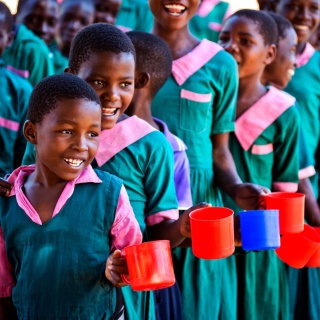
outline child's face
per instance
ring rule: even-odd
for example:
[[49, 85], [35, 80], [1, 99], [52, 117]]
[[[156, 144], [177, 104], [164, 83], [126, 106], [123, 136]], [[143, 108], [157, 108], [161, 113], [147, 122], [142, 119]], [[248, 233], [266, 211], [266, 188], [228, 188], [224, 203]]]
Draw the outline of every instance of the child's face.
[[265, 45], [263, 37], [259, 32], [256, 24], [247, 18], [234, 16], [228, 19], [224, 25], [220, 34], [219, 43], [222, 47], [234, 57], [238, 65], [239, 79], [261, 73], [267, 64], [269, 55], [269, 46]]
[[278, 44], [277, 50], [277, 54], [275, 60], [271, 64], [266, 67], [264, 76], [265, 75], [268, 81], [275, 86], [281, 89], [285, 88], [293, 76], [296, 65], [296, 56], [297, 36], [293, 28], [286, 29], [285, 37], [281, 39]]
[[86, 3], [82, 2], [78, 3], [74, 2], [70, 2], [70, 4], [63, 5], [60, 14], [58, 24], [58, 35], [61, 46], [65, 48], [65, 52], [69, 53], [70, 48], [72, 40], [77, 32], [86, 26], [94, 22], [94, 7], [90, 2]]
[[102, 130], [113, 128], [120, 116], [128, 107], [132, 99], [134, 91], [134, 85], [135, 63], [133, 55], [129, 53], [122, 53], [118, 54], [108, 51], [97, 53], [92, 54], [89, 60], [82, 64], [77, 75], [89, 83], [99, 96], [102, 107]]
[[82, 99], [67, 99], [58, 102], [57, 107], [47, 115], [44, 118], [40, 124], [25, 124], [25, 131], [28, 126], [34, 126], [34, 134], [36, 138], [35, 144], [36, 146], [36, 163], [38, 168], [53, 182], [62, 181], [60, 180], [69, 181], [78, 177], [83, 169], [91, 163], [97, 151], [99, 142], [99, 136], [101, 129], [101, 107], [95, 102]]
[[317, 30], [312, 34], [309, 40], [310, 43], [318, 50], [320, 50], [320, 26], [318, 26]]
[[114, 25], [116, 21], [116, 18], [120, 9], [122, 2], [122, 0], [111, 0], [107, 1], [103, 0], [94, 0], [95, 6], [95, 23], [100, 23], [98, 22], [107, 23]]
[[311, 35], [316, 29], [319, 24], [320, 4], [320, 0], [280, 0], [276, 7], [276, 12], [282, 15], [288, 19], [292, 24], [297, 34], [299, 43], [307, 42]]
[[36, 1], [31, 1], [25, 6], [23, 11], [20, 15], [19, 20], [24, 24], [39, 37], [43, 39], [46, 44], [50, 44], [54, 39], [56, 35], [57, 28], [58, 10], [58, 6], [56, 2], [51, 0], [47, 1], [43, 0], [34, 0]]
[[199, 0], [176, 0], [172, 1], [164, 0], [149, 0], [149, 5], [152, 12], [155, 18], [160, 25], [168, 29], [173, 30], [177, 30], [185, 27], [196, 12], [198, 8], [201, 1]]
[[0, 14], [0, 57], [1, 57], [4, 50], [7, 46], [9, 43], [11, 39], [10, 34], [10, 32], [7, 28], [5, 21], [5, 14], [1, 13]]

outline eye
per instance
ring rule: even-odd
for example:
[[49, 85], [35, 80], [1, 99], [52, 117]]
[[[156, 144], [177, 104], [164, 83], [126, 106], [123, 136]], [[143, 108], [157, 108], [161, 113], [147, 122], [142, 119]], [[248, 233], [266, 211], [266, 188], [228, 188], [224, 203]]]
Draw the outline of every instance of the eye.
[[133, 85], [133, 82], [127, 82], [129, 81], [125, 82], [122, 82], [120, 85], [120, 86], [125, 88]]
[[247, 39], [242, 39], [241, 38], [240, 43], [244, 45], [249, 45], [253, 43], [253, 42]]
[[64, 134], [65, 134], [69, 135], [73, 133], [72, 132], [71, 130], [61, 130], [60, 132]]
[[94, 138], [99, 136], [99, 133], [97, 132], [91, 131], [93, 132], [90, 132], [88, 133], [89, 137]]
[[219, 43], [224, 43], [228, 41], [230, 39], [228, 37], [224, 36], [220, 36], [219, 39]]
[[100, 80], [90, 80], [88, 81], [93, 88], [99, 88], [97, 89], [104, 87], [105, 85], [104, 81]]
[[316, 5], [312, 5], [310, 9], [312, 12], [318, 12], [319, 11], [319, 7]]
[[287, 6], [288, 9], [293, 11], [297, 11], [299, 9], [299, 5], [295, 3], [289, 3]]

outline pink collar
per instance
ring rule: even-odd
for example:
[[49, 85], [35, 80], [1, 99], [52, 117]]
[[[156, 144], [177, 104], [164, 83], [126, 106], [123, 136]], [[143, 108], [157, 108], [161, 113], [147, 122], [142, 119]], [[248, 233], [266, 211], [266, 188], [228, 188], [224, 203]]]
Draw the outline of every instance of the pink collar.
[[192, 75], [202, 67], [218, 53], [223, 48], [217, 44], [206, 39], [203, 39], [198, 46], [197, 46], [190, 52], [184, 56], [178, 59], [173, 61], [172, 74], [179, 86], [180, 86]]
[[136, 116], [132, 116], [122, 121], [117, 123], [112, 129], [107, 130], [103, 130], [100, 135], [99, 140], [100, 141], [98, 151], [95, 158], [99, 167], [103, 165], [115, 155], [128, 146], [132, 144], [148, 134], [157, 130], [146, 122]]
[[301, 55], [297, 55], [297, 66], [300, 67], [301, 67], [307, 64], [315, 52], [316, 51], [314, 47], [309, 43], [307, 43], [305, 48]]
[[221, 0], [203, 0], [198, 9], [197, 14], [198, 16], [202, 17], [206, 17], [220, 1]]
[[267, 93], [262, 97], [251, 107], [236, 120], [236, 125], [235, 134], [239, 142], [244, 150], [247, 151], [266, 128], [270, 126], [276, 119], [290, 107], [294, 105], [295, 101], [295, 98], [287, 93], [272, 87], [270, 87]]

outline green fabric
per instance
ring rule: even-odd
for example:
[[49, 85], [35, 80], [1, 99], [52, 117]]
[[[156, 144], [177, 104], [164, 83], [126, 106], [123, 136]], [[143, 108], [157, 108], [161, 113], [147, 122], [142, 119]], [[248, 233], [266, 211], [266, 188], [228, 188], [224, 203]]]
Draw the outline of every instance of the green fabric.
[[0, 119], [3, 121], [12, 121], [18, 125], [17, 131], [0, 124], [0, 148], [1, 152], [0, 163], [0, 177], [2, 177], [6, 174], [11, 173], [16, 167], [20, 166], [26, 143], [26, 141], [23, 135], [23, 125], [27, 116], [27, 108], [32, 88], [30, 84], [19, 76], [6, 69], [4, 62], [0, 58], [0, 106], [1, 104], [0, 113]]
[[[275, 182], [289, 182], [298, 183], [299, 159], [299, 149], [296, 144], [299, 139], [300, 131], [300, 127], [298, 110], [294, 107], [291, 107], [283, 113], [257, 137], [250, 148], [246, 152], [242, 147], [234, 133], [230, 134], [230, 149], [233, 155], [238, 174], [243, 181], [262, 185], [272, 190], [272, 184]], [[267, 319], [289, 319], [289, 286], [285, 269], [285, 265], [278, 259], [274, 251], [262, 251], [258, 253], [250, 253], [244, 256], [236, 257], [237, 261], [238, 285], [238, 317], [242, 319]], [[254, 145], [267, 145], [273, 143], [273, 152], [261, 155], [253, 154], [252, 151]], [[241, 210], [230, 197], [223, 193], [224, 206], [233, 209], [237, 215]]]
[[116, 20], [116, 25], [127, 28], [131, 30], [135, 30], [139, 31], [150, 32], [152, 28], [153, 24], [153, 16], [149, 8], [147, 1], [143, 0], [123, 0], [121, 7]]
[[[301, 67], [295, 69], [295, 74], [285, 90], [296, 98], [299, 105], [302, 127], [306, 138], [308, 151], [312, 156], [314, 160], [313, 165], [315, 165], [316, 159], [316, 151], [319, 145], [320, 137], [320, 89], [319, 91], [320, 83], [320, 52], [316, 50], [308, 63]], [[310, 179], [317, 198], [319, 193], [318, 186], [318, 175], [310, 177]]]
[[19, 25], [14, 39], [11, 45], [5, 49], [2, 56], [7, 65], [9, 65], [19, 70], [28, 71], [29, 73], [28, 81], [34, 86], [45, 77], [54, 74], [53, 57], [45, 43], [24, 25]]
[[[237, 88], [237, 67], [232, 57], [224, 51], [220, 51], [202, 67], [193, 74], [179, 87], [172, 75], [158, 93], [153, 101], [152, 108], [152, 114], [166, 123], [170, 131], [184, 141], [188, 148], [187, 153], [190, 165], [190, 181], [193, 203], [197, 203], [205, 201], [217, 205], [223, 205], [220, 194], [214, 183], [214, 176], [212, 162], [212, 149], [211, 136], [215, 134], [229, 132], [234, 129], [234, 119]], [[183, 308], [183, 315], [185, 320], [204, 319], [222, 319], [231, 320], [236, 318], [236, 282], [234, 277], [222, 280], [223, 270], [229, 267], [227, 259], [216, 260], [204, 260], [196, 258], [192, 253], [191, 248], [175, 248], [174, 253], [174, 259], [176, 276], [181, 289]], [[202, 94], [212, 94], [211, 101], [207, 103], [188, 100], [180, 97], [182, 89]], [[233, 275], [235, 275], [235, 269], [233, 269]]]
[[62, 53], [58, 50], [56, 42], [54, 41], [49, 47], [50, 52], [54, 55], [53, 56], [54, 70], [55, 74], [59, 74], [64, 72], [64, 70], [68, 65], [68, 58], [62, 55]]
[[200, 17], [198, 14], [194, 15], [189, 24], [189, 26], [191, 33], [200, 39], [206, 38], [207, 39], [218, 43], [219, 37], [219, 30], [215, 30], [209, 27], [210, 23], [216, 24], [217, 29], [220, 29], [229, 7], [228, 3], [223, 1], [219, 1], [208, 15], [204, 17]]
[[9, 261], [13, 268], [17, 281], [12, 293], [13, 302], [17, 310], [19, 319], [109, 319], [115, 308], [115, 290], [101, 285], [106, 281], [104, 274], [106, 260], [110, 253], [109, 233], [115, 217], [122, 181], [107, 173], [96, 171], [99, 178], [104, 182], [100, 184], [90, 183], [75, 185], [74, 192], [58, 214], [43, 225], [35, 224], [18, 205], [15, 197], [0, 197], [0, 220], [3, 231]]

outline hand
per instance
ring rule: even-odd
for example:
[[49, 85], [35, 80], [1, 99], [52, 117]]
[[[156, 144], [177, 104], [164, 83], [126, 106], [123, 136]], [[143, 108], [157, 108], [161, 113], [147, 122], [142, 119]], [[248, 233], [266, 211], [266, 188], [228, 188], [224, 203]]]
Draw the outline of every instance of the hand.
[[270, 190], [268, 188], [253, 184], [249, 183], [241, 183], [243, 184], [238, 184], [234, 186], [232, 192], [234, 196], [233, 197], [234, 201], [236, 202], [238, 206], [245, 210], [253, 210], [258, 208], [261, 204], [261, 197], [265, 196], [265, 195], [270, 193]]
[[234, 216], [234, 242], [236, 247], [241, 247], [242, 245], [241, 231], [240, 226], [240, 215], [236, 215], [238, 216]]
[[115, 286], [118, 287], [122, 287], [126, 285], [127, 285], [122, 279], [121, 274], [128, 274], [128, 270], [126, 260], [124, 256], [122, 256], [122, 254], [120, 250], [115, 250], [107, 259], [106, 263], [105, 274], [106, 278]]
[[0, 195], [5, 196], [9, 196], [12, 188], [13, 186], [7, 181], [3, 178], [0, 178]]
[[191, 212], [197, 209], [208, 207], [212, 207], [212, 205], [204, 202], [200, 203], [191, 207], [185, 211], [184, 212], [179, 218], [179, 220], [181, 220], [180, 228], [180, 232], [182, 236], [186, 237], [191, 238], [190, 219], [189, 215], [190, 215]]

